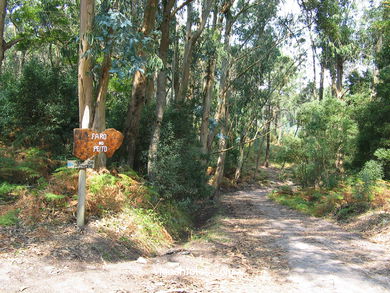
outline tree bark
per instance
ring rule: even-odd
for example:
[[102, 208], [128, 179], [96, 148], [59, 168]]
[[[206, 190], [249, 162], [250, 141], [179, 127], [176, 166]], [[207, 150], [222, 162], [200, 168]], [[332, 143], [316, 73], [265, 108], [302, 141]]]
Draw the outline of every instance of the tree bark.
[[256, 167], [253, 178], [255, 181], [256, 179], [260, 165], [260, 159], [262, 151], [264, 140], [263, 136], [261, 139], [261, 142], [259, 143], [259, 147], [256, 157]]
[[[109, 71], [111, 67], [111, 54], [107, 53], [104, 58], [102, 66], [102, 71], [99, 86], [98, 94], [95, 106], [93, 125], [92, 129], [98, 132], [103, 132], [106, 128], [106, 99], [108, 88], [109, 83], [110, 75]], [[95, 169], [98, 170], [106, 167], [106, 157], [105, 153], [99, 153], [95, 159]]]
[[324, 92], [324, 78], [325, 68], [323, 64], [321, 63], [320, 67], [321, 65], [320, 77], [319, 94], [319, 101], [322, 101], [323, 100]]
[[215, 56], [212, 56], [212, 58], [208, 60], [207, 72], [204, 91], [203, 103], [202, 122], [201, 120], [200, 134], [201, 152], [205, 155], [209, 153], [208, 143], [209, 129], [209, 122], [211, 106], [211, 101], [212, 101], [215, 78], [216, 60]]
[[337, 98], [341, 98], [342, 94], [343, 82], [344, 60], [341, 56], [336, 56], [336, 96]]
[[3, 59], [4, 61], [5, 50], [5, 46], [6, 44], [4, 39], [5, 23], [6, 10], [7, 4], [7, 0], [0, 0], [0, 72], [1, 74]]
[[179, 61], [180, 57], [179, 38], [178, 33], [179, 29], [179, 25], [176, 20], [175, 29], [175, 34], [174, 49], [174, 53], [172, 65], [172, 70], [173, 96], [174, 99], [179, 96], [180, 82], [180, 75], [179, 73], [180, 63]]
[[244, 162], [245, 156], [244, 149], [245, 151], [245, 146], [242, 142], [239, 148], [239, 157], [237, 163], [236, 172], [235, 170], [235, 175], [234, 179], [236, 183], [237, 183], [241, 176], [241, 173]]
[[187, 94], [190, 77], [190, 70], [192, 62], [193, 49], [195, 46], [205, 27], [211, 8], [211, 0], [203, 1], [204, 6], [202, 8], [202, 15], [201, 19], [200, 24], [196, 31], [192, 33], [193, 13], [193, 8], [191, 3], [186, 6], [188, 7], [187, 14], [187, 26], [186, 40], [184, 54], [183, 58], [182, 77], [178, 94], [176, 98], [176, 102], [180, 102], [184, 101]]
[[230, 42], [232, 26], [234, 21], [229, 8], [224, 12], [226, 24], [224, 36], [224, 49], [226, 54], [222, 61], [222, 70], [220, 86], [220, 103], [217, 114], [217, 123], [221, 126], [220, 131], [219, 144], [218, 148], [219, 152], [215, 174], [212, 182], [216, 192], [219, 188], [223, 178], [226, 154], [225, 150], [227, 145], [228, 126], [229, 116], [229, 100], [228, 102], [229, 94], [229, 83], [228, 83], [230, 71], [230, 54], [229, 56], [230, 48]]
[[[134, 74], [131, 98], [128, 108], [127, 114], [124, 126], [125, 137], [127, 157], [127, 164], [132, 168], [134, 167], [134, 163], [136, 150], [136, 145], [138, 140], [142, 110], [146, 102], [146, 90], [148, 82], [148, 78], [145, 73], [138, 71]], [[149, 0], [146, 4], [142, 29], [141, 32], [146, 36], [150, 34], [154, 27], [156, 19], [157, 5], [157, 0]], [[141, 49], [140, 55], [144, 55]], [[146, 71], [144, 67], [142, 71]]]
[[266, 126], [266, 148], [264, 164], [262, 164], [266, 167], [269, 167], [270, 151], [271, 132], [271, 123], [272, 109], [271, 104], [268, 105], [267, 114], [267, 118], [268, 120]]
[[[200, 134], [201, 152], [205, 155], [209, 153], [208, 143], [209, 129], [209, 122], [211, 106], [211, 102], [213, 97], [213, 92], [215, 80], [216, 58], [215, 54], [212, 54], [208, 60], [207, 69], [203, 94], [203, 101], [202, 106], [203, 106], [201, 126], [200, 129]], [[218, 12], [215, 8], [213, 21], [212, 30], [215, 31], [217, 24]]]
[[151, 140], [149, 148], [148, 159], [148, 176], [152, 179], [154, 175], [155, 171], [155, 164], [157, 156], [158, 146], [160, 140], [161, 128], [166, 102], [166, 95], [167, 73], [166, 71], [168, 54], [170, 30], [169, 27], [171, 19], [171, 11], [175, 3], [175, 0], [165, 0], [163, 9], [163, 17], [160, 29], [161, 31], [161, 37], [159, 51], [159, 56], [164, 66], [160, 71], [157, 78], [156, 107], [156, 120], [153, 128]]
[[79, 103], [79, 120], [81, 128], [90, 128], [92, 125], [93, 116], [92, 118], [93, 96], [93, 81], [91, 73], [92, 65], [91, 56], [85, 53], [90, 49], [88, 38], [92, 31], [94, 16], [95, 4], [95, 0], [81, 0], [80, 5], [80, 47], [79, 52], [80, 60], [79, 58], [78, 79]]

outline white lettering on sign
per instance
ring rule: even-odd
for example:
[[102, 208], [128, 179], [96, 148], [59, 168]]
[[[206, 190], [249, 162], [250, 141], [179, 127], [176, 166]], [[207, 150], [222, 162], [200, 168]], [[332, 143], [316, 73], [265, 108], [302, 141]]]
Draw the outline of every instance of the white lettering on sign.
[[107, 134], [103, 133], [92, 133], [91, 136], [91, 138], [97, 140], [97, 139], [102, 140], [106, 140], [107, 138]]
[[108, 151], [108, 147], [103, 145], [104, 146], [94, 146], [93, 148], [93, 152], [106, 152]]
[[100, 145], [104, 145], [104, 142], [103, 141], [99, 141], [98, 144]]

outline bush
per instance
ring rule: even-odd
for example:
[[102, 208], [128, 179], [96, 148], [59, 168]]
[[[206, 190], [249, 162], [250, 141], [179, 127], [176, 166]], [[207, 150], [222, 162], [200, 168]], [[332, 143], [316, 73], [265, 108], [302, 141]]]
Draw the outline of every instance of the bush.
[[382, 165], [376, 161], [372, 160], [366, 162], [362, 170], [358, 173], [357, 178], [357, 182], [355, 185], [355, 198], [360, 201], [365, 201], [369, 202], [373, 200], [373, 196], [372, 191], [376, 185], [377, 181], [383, 178], [384, 174]]
[[202, 163], [202, 155], [197, 140], [195, 130], [193, 127], [190, 114], [188, 114], [189, 108], [184, 106], [179, 110], [175, 108], [168, 109], [165, 116], [164, 125], [162, 129], [161, 138], [156, 163], [156, 171], [152, 182], [160, 196], [165, 199], [171, 199], [179, 201], [187, 199], [193, 200], [199, 198], [208, 196], [211, 193], [207, 186], [207, 180]]
[[331, 188], [336, 186], [339, 178], [342, 178], [344, 171], [344, 165], [352, 160], [354, 152], [356, 133], [357, 129], [354, 121], [351, 119], [346, 111], [347, 108], [344, 102], [332, 98], [328, 98], [320, 102], [312, 102], [305, 105], [299, 115], [299, 121], [301, 128], [299, 135], [299, 139], [295, 139], [288, 141], [284, 153], [284, 159], [294, 161], [296, 165], [294, 172], [295, 176], [303, 186], [322, 186]]
[[59, 154], [67, 150], [66, 146], [70, 144], [70, 140], [73, 128], [77, 127], [78, 123], [77, 83], [76, 78], [77, 74], [61, 70], [61, 68], [52, 68], [36, 60], [32, 60], [24, 66], [21, 78], [16, 78], [10, 74], [6, 74], [0, 78], [0, 125], [1, 135], [0, 139], [11, 142], [18, 146], [30, 147], [33, 146]]

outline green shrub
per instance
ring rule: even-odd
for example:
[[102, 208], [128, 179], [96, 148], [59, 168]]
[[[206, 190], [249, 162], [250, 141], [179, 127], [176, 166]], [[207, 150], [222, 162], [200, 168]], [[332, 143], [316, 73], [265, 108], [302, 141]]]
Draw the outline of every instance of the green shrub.
[[33, 59], [24, 66], [22, 74], [20, 78], [15, 77], [10, 74], [5, 74], [0, 80], [0, 138], [4, 141], [8, 141], [18, 146], [27, 147], [35, 146], [59, 154], [65, 151], [69, 141], [73, 128], [77, 127], [78, 123], [77, 106], [77, 74], [58, 68], [52, 68], [39, 61]]
[[327, 98], [322, 101], [311, 102], [304, 105], [298, 116], [300, 127], [299, 138], [290, 138], [285, 141], [286, 144], [280, 157], [285, 161], [295, 162], [294, 174], [302, 186], [322, 186], [330, 188], [335, 187], [342, 176], [344, 172], [344, 165], [350, 162], [353, 157], [355, 146], [355, 141], [357, 130], [356, 123], [351, 119], [344, 102], [338, 100], [333, 98]]
[[155, 172], [152, 182], [156, 190], [162, 198], [182, 201], [188, 198], [191, 200], [207, 197], [210, 193], [207, 183], [207, 178], [204, 171], [205, 169], [202, 163], [202, 156], [197, 139], [195, 130], [192, 123], [191, 116], [188, 112], [188, 108], [184, 106], [179, 110], [173, 107], [167, 111], [162, 130], [160, 143], [157, 156]]
[[89, 190], [92, 194], [96, 194], [100, 192], [105, 188], [107, 187], [114, 186], [117, 181], [119, 181], [119, 178], [109, 174], [102, 174], [100, 175], [96, 175], [92, 176], [89, 180], [89, 187], [88, 185]]
[[373, 189], [376, 185], [377, 181], [383, 178], [384, 174], [382, 165], [378, 162], [373, 160], [369, 160], [371, 161], [366, 162], [362, 170], [358, 173], [357, 177], [357, 181], [354, 188], [355, 192], [354, 196], [357, 200], [362, 201], [367, 201], [369, 202], [373, 200], [373, 192], [372, 194]]
[[0, 226], [9, 226], [14, 225], [18, 223], [18, 218], [17, 216], [19, 212], [19, 210], [9, 210], [5, 215], [1, 216], [0, 217]]
[[361, 214], [367, 211], [370, 207], [369, 203], [363, 202], [357, 202], [355, 203], [349, 204], [341, 207], [336, 213], [336, 219], [339, 221], [344, 221], [351, 217]]

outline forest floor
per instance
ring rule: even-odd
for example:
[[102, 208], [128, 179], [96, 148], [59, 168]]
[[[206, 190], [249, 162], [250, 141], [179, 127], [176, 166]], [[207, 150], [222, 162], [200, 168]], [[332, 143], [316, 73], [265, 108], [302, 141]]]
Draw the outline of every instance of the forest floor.
[[[180, 244], [156, 257], [142, 257], [135, 252], [130, 256], [111, 258], [111, 261], [94, 257], [106, 249], [116, 250], [107, 242], [103, 244], [94, 237], [93, 228], [88, 228], [82, 233], [71, 227], [64, 227], [62, 233], [56, 236], [57, 242], [53, 241], [53, 235], [39, 243], [34, 242], [23, 250], [13, 251], [1, 251], [0, 256], [0, 292], [158, 292], [162, 293], [199, 292], [378, 292], [390, 292], [390, 246], [365, 239], [359, 234], [348, 232], [330, 221], [314, 218], [292, 210], [270, 200], [265, 196], [276, 186], [289, 183], [276, 181], [275, 171], [269, 168], [270, 185], [228, 193], [220, 197], [220, 212], [200, 230], [188, 243]], [[52, 253], [45, 253], [48, 249]]]

